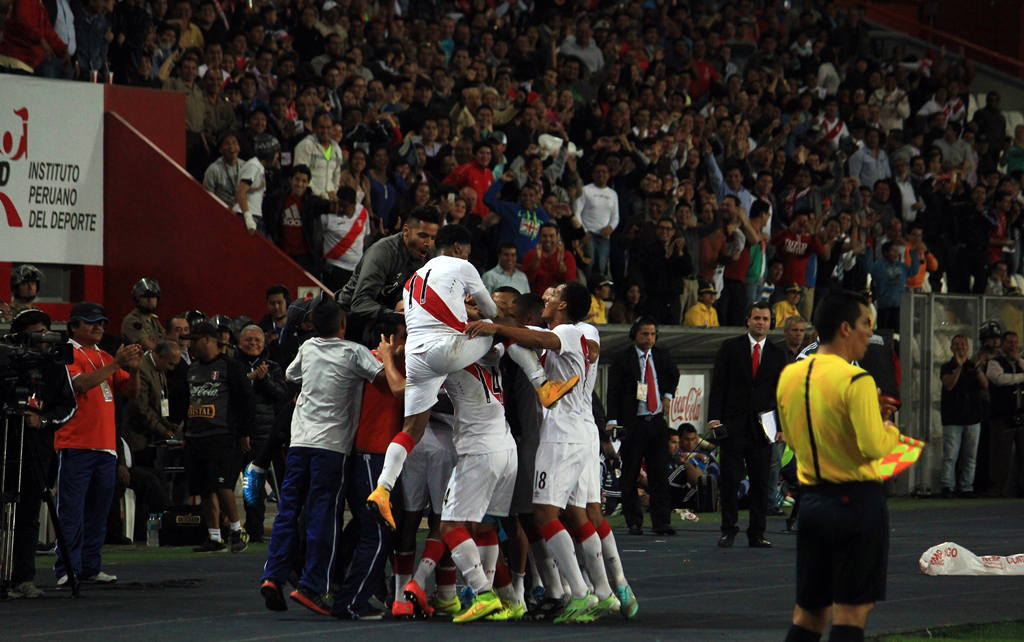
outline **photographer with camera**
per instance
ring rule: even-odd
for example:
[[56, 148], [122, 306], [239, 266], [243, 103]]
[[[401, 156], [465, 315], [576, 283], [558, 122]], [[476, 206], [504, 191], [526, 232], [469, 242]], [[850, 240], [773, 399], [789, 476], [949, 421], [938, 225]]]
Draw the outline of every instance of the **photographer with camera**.
[[1009, 497], [1016, 497], [1020, 492], [1024, 475], [1024, 410], [1024, 361], [1021, 357], [1019, 338], [1015, 332], [1007, 331], [1002, 334], [1002, 353], [988, 361], [985, 373], [988, 380], [991, 403], [991, 463], [989, 493], [995, 496], [1002, 496], [1010, 474], [1012, 445], [1016, 445], [1018, 478], [1012, 481]]
[[[115, 411], [115, 392], [129, 399], [138, 395], [138, 372], [143, 352], [138, 345], [122, 345], [113, 357], [97, 347], [109, 323], [105, 309], [97, 303], [83, 301], [72, 308], [68, 323], [75, 360], [68, 368], [78, 405], [76, 415], [55, 433], [54, 446], [59, 455], [58, 490], [58, 511], [74, 573], [88, 583], [113, 583], [117, 577], [101, 572], [102, 548], [106, 534], [107, 512], [113, 497], [117, 469]], [[68, 578], [64, 560], [59, 557], [54, 567], [59, 586], [65, 584]]]
[[[33, 382], [32, 396], [25, 411], [25, 426], [23, 448], [21, 487], [15, 514], [15, 526], [10, 597], [41, 598], [42, 592], [34, 585], [36, 552], [38, 540], [39, 515], [44, 489], [50, 486], [50, 473], [53, 456], [53, 430], [71, 418], [76, 411], [76, 400], [67, 368], [53, 359], [46, 359], [38, 371], [38, 376]], [[52, 346], [49, 342], [32, 342], [32, 338], [47, 338], [36, 335], [50, 330], [50, 318], [46, 313], [35, 309], [26, 309], [19, 313], [12, 322], [10, 334], [5, 339], [7, 343], [16, 344], [30, 343], [32, 349], [46, 354]], [[17, 366], [10, 362], [9, 367], [17, 372]]]

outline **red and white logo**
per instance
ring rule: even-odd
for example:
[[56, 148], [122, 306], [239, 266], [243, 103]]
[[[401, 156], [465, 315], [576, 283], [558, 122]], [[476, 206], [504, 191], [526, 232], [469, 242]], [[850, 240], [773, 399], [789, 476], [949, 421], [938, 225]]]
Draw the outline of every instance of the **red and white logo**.
[[23, 227], [23, 222], [13, 202], [3, 189], [7, 185], [10, 175], [10, 163], [16, 161], [26, 156], [28, 149], [28, 107], [23, 107], [12, 112], [21, 119], [22, 130], [16, 143], [15, 140], [15, 132], [5, 131], [0, 139], [0, 205], [5, 213], [8, 227]]

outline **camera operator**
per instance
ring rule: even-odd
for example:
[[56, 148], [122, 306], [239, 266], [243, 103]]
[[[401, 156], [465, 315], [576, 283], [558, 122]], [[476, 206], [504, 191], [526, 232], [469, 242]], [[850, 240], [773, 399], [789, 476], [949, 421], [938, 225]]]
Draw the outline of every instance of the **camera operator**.
[[[76, 415], [56, 432], [54, 442], [59, 458], [58, 489], [58, 512], [74, 572], [86, 583], [113, 583], [117, 577], [101, 572], [102, 548], [106, 536], [107, 512], [113, 497], [117, 466], [114, 392], [130, 399], [138, 394], [138, 374], [142, 353], [138, 345], [122, 345], [113, 356], [98, 348], [109, 322], [104, 308], [97, 303], [83, 302], [72, 307], [68, 326], [74, 351], [74, 363], [68, 368], [78, 403]], [[58, 558], [54, 568], [59, 586], [68, 582], [64, 559]]]
[[[10, 597], [40, 598], [43, 594], [34, 584], [36, 551], [38, 542], [39, 516], [43, 488], [50, 486], [50, 472], [53, 455], [53, 430], [71, 418], [75, 414], [76, 402], [67, 368], [53, 361], [46, 361], [29, 406], [25, 412], [25, 424], [21, 489], [16, 515]], [[50, 330], [50, 319], [46, 313], [35, 309], [27, 309], [19, 313], [12, 323], [8, 340], [20, 342], [34, 333]], [[45, 353], [51, 346], [47, 342], [34, 347]]]

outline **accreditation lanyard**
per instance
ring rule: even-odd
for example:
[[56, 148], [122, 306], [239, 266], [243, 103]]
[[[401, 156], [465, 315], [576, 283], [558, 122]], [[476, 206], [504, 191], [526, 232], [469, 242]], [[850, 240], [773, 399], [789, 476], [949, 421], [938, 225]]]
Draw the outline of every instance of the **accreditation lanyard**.
[[[77, 344], [76, 348], [84, 356], [93, 368], [93, 372], [97, 371], [107, 365], [104, 361], [102, 354], [98, 349], [97, 351], [101, 366], [97, 367], [90, 357], [87, 351]], [[105, 379], [100, 384], [100, 388], [105, 402], [112, 402], [114, 399], [112, 391], [109, 382]]]

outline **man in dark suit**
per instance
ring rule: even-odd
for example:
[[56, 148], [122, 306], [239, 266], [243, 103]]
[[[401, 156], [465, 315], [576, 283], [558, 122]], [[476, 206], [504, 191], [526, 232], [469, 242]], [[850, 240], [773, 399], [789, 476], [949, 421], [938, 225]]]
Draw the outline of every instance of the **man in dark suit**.
[[606, 399], [609, 423], [624, 428], [621, 447], [623, 512], [631, 535], [642, 535], [643, 513], [637, 493], [637, 481], [643, 459], [647, 473], [651, 520], [655, 534], [672, 535], [676, 533], [670, 522], [671, 514], [668, 477], [668, 412], [680, 376], [667, 351], [656, 347], [657, 324], [654, 318], [645, 316], [637, 320], [629, 333], [634, 345], [627, 348], [614, 359], [610, 367]]
[[[769, 496], [769, 471], [771, 456], [771, 446], [761, 426], [760, 414], [776, 407], [776, 388], [780, 373], [787, 362], [784, 350], [766, 340], [772, 321], [771, 311], [767, 303], [757, 302], [748, 310], [747, 321], [748, 334], [724, 341], [716, 356], [708, 402], [709, 428], [723, 424], [726, 435], [720, 439], [722, 535], [718, 542], [720, 547], [731, 547], [738, 530], [737, 492], [745, 470], [750, 482], [750, 524], [747, 532], [749, 547], [767, 548], [772, 546], [764, 537]], [[775, 439], [783, 440], [780, 432]]]

